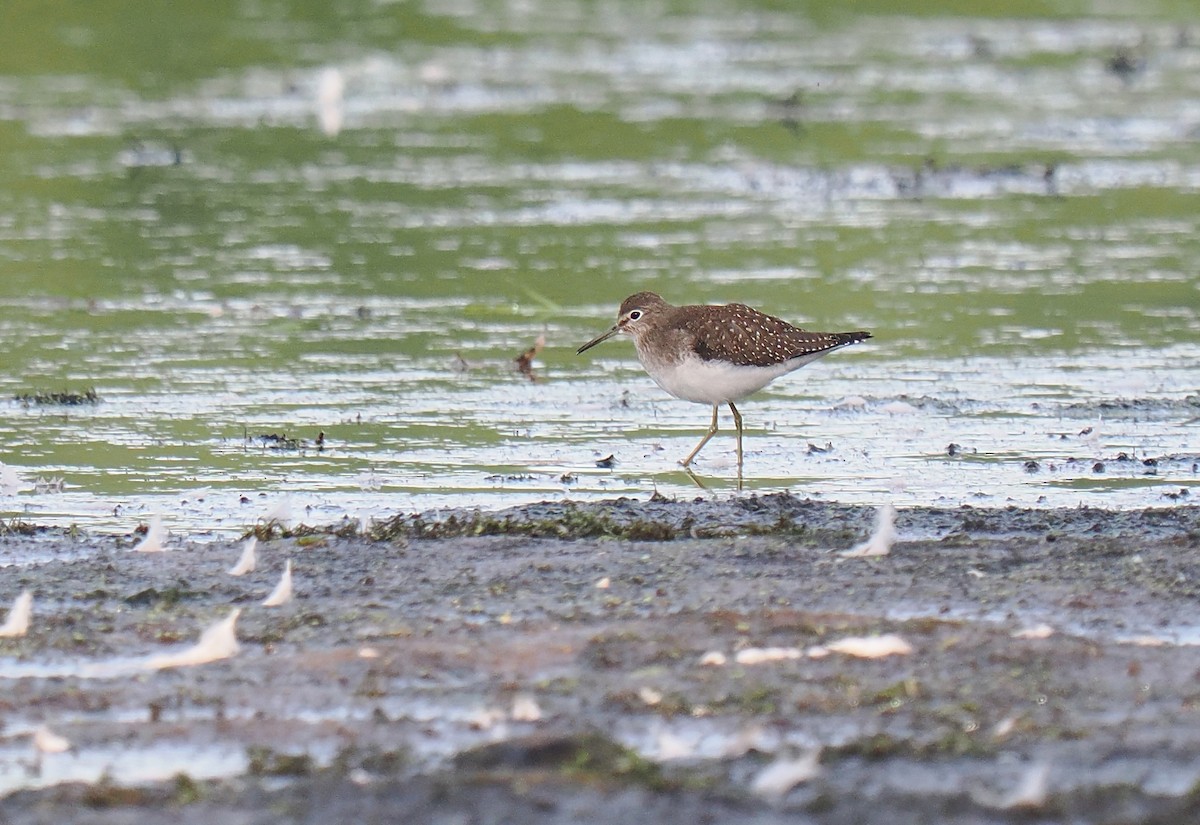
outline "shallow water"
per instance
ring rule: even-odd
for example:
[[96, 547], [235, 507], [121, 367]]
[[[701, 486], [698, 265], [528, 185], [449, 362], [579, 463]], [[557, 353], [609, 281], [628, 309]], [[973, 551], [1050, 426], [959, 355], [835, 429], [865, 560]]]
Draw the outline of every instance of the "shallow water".
[[[573, 349], [610, 325], [625, 294], [653, 288], [677, 303], [743, 301], [813, 329], [872, 329], [874, 340], [803, 369], [745, 402], [747, 491], [787, 490], [852, 502], [1159, 506], [1199, 495], [1200, 233], [1193, 199], [1200, 186], [1200, 34], [1186, 28], [1190, 4], [1165, 2], [1127, 18], [1106, 7], [1088, 15], [1005, 20], [946, 16], [937, 4], [913, 5], [911, 14], [798, 14], [740, 4], [518, 3], [299, 6], [292, 19], [251, 3], [186, 12], [196, 42], [169, 48], [162, 14], [47, 20], [34, 9], [12, 11], [0, 46], [0, 284], [0, 396], [95, 389], [99, 403], [73, 406], [2, 402], [0, 460], [0, 515], [124, 532], [158, 511], [172, 530], [198, 537], [241, 530], [286, 500], [293, 520], [330, 522], [447, 505], [495, 507], [544, 498], [699, 493], [676, 463], [702, 435], [709, 411], [665, 396], [640, 370], [626, 341], [575, 356]], [[694, 468], [710, 492], [736, 490], [732, 436], [711, 441]], [[532, 381], [512, 361], [545, 334]], [[64, 48], [27, 49], [35, 38]]]

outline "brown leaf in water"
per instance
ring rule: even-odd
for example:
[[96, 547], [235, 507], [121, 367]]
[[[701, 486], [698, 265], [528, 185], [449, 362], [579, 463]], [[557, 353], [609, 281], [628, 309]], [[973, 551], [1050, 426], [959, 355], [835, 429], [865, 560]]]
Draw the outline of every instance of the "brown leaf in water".
[[522, 374], [530, 378], [531, 381], [536, 379], [533, 369], [532, 363], [534, 358], [541, 352], [545, 345], [545, 334], [540, 334], [532, 346], [514, 359], [518, 369]]

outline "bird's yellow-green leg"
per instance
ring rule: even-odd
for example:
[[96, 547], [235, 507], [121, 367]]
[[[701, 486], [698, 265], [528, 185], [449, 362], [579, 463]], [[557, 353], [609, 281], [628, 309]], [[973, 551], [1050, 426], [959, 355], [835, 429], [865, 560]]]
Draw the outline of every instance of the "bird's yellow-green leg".
[[728, 405], [733, 415], [736, 429], [737, 447], [737, 459], [739, 479], [740, 481], [743, 462], [743, 423], [742, 416], [731, 401]]
[[681, 463], [683, 467], [687, 468], [694, 458], [718, 430], [718, 405], [714, 404], [711, 424], [709, 429], [699, 443]]

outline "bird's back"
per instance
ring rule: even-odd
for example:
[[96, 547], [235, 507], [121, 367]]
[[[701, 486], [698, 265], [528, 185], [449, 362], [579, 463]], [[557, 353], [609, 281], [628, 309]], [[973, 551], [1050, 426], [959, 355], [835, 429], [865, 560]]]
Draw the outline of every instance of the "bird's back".
[[676, 308], [673, 326], [682, 329], [691, 339], [691, 349], [701, 360], [716, 360], [747, 367], [771, 367], [798, 360], [797, 367], [839, 348], [871, 337], [870, 333], [863, 331], [829, 333], [808, 331], [745, 305], [736, 303], [723, 306], [693, 306]]

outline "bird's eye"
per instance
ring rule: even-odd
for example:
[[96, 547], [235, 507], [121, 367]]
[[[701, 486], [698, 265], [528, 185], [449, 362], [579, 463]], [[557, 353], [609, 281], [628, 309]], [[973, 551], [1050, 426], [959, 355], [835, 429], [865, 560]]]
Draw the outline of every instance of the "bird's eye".
[[634, 310], [629, 313], [629, 320], [634, 321], [638, 320], [642, 315], [642, 310]]

